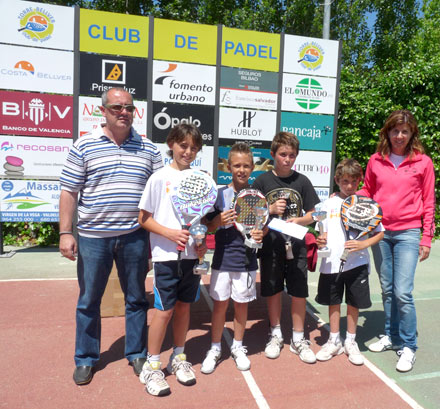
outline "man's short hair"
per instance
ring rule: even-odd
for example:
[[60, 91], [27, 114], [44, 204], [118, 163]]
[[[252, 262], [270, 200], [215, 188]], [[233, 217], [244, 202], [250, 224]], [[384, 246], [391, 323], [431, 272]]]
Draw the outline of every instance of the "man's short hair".
[[124, 89], [125, 88], [119, 87], [113, 87], [109, 89], [104, 91], [101, 96], [102, 104], [102, 106], [104, 106], [108, 104], [108, 94], [111, 90], [123, 92], [127, 93], [131, 96], [132, 102], [133, 104], [133, 96]]

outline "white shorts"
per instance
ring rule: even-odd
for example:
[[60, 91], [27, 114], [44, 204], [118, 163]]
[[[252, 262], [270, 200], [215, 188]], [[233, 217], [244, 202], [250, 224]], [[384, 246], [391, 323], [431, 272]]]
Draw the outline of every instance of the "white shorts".
[[211, 273], [210, 288], [210, 296], [217, 301], [224, 301], [230, 298], [239, 303], [246, 303], [256, 299], [256, 271], [244, 272], [225, 272], [218, 270], [212, 269]]

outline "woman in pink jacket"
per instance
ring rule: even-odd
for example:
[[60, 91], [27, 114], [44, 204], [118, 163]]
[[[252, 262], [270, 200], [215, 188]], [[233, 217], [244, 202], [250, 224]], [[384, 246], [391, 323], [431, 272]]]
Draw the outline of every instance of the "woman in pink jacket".
[[375, 154], [371, 156], [367, 166], [364, 187], [357, 193], [374, 198], [383, 208], [383, 225], [386, 229], [384, 239], [373, 248], [374, 262], [380, 278], [385, 316], [385, 333], [379, 340], [369, 346], [370, 351], [379, 352], [391, 349], [398, 350], [399, 359], [396, 368], [399, 372], [406, 372], [411, 370], [415, 361], [415, 352], [417, 348], [417, 324], [415, 307], [412, 293], [414, 286], [414, 277], [418, 258], [422, 261], [428, 258], [435, 227], [434, 222], [435, 200], [434, 184], [435, 180], [433, 163], [429, 157], [424, 154], [424, 149], [419, 139], [419, 130], [414, 116], [407, 110], [399, 110], [391, 113], [380, 132], [380, 140]]

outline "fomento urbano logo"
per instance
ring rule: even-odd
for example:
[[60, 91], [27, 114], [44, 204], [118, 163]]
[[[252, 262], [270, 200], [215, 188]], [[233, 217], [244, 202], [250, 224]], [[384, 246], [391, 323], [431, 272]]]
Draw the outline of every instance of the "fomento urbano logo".
[[303, 67], [309, 71], [315, 71], [319, 69], [323, 63], [324, 55], [325, 54], [323, 49], [318, 43], [314, 42], [308, 42], [301, 45], [299, 49], [299, 57], [298, 62]]
[[29, 40], [39, 42], [45, 42], [51, 38], [54, 29], [55, 17], [48, 11], [41, 7], [29, 7], [20, 12], [18, 16], [20, 28], [17, 30], [20, 32]]

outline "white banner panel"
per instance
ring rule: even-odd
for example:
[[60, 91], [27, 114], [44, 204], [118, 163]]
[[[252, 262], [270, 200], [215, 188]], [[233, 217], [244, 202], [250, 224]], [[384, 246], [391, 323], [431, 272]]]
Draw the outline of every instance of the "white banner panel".
[[216, 67], [210, 66], [155, 60], [153, 63], [153, 100], [156, 101], [182, 103], [209, 105], [215, 105], [216, 73]]
[[293, 169], [307, 176], [315, 187], [330, 187], [331, 163], [331, 152], [304, 151], [300, 151], [294, 164]]
[[1, 19], [0, 42], [38, 47], [42, 47], [67, 50], [73, 50], [74, 28], [74, 11], [73, 7], [67, 7], [24, 1], [0, 0]]
[[48, 92], [52, 93], [69, 94], [73, 94], [73, 53], [69, 51], [42, 50], [37, 48], [6, 45], [0, 45], [0, 55], [2, 56], [0, 62], [0, 88], [15, 90]]
[[[212, 146], [208, 146], [204, 145], [201, 151], [197, 155], [196, 159], [191, 163], [191, 168], [199, 169], [208, 172], [211, 177], [213, 177], [213, 161], [214, 149]], [[158, 147], [161, 153], [164, 165], [169, 165], [173, 160], [168, 156], [166, 152], [169, 151], [169, 147], [164, 143], [156, 143], [155, 145]]]
[[20, 222], [30, 221], [35, 222], [59, 222], [59, 215], [58, 211], [59, 207], [60, 183], [53, 181], [35, 181], [13, 180], [0, 181], [0, 221], [5, 222], [19, 221]]
[[25, 137], [17, 136], [0, 135], [0, 178], [9, 179], [20, 179], [25, 177], [52, 178], [59, 178], [68, 153], [72, 144], [72, 139], [60, 138]]
[[276, 110], [277, 107], [278, 95], [277, 93], [238, 90], [221, 88], [220, 91], [220, 104], [225, 106], [238, 107], [252, 108], [257, 109], [261, 109]]
[[221, 107], [219, 117], [219, 138], [241, 139], [245, 140], [250, 139], [254, 140], [271, 141], [275, 135], [276, 129], [276, 112], [266, 111], [247, 110]]
[[282, 110], [286, 111], [316, 113], [329, 114], [333, 115], [335, 108], [336, 86], [336, 78], [314, 77], [304, 76], [293, 74], [283, 74], [282, 99]]
[[[99, 108], [101, 104], [101, 98], [97, 97], [87, 97], [79, 96], [79, 136], [81, 136], [92, 131], [98, 127], [104, 120], [101, 112]], [[136, 108], [133, 117], [133, 126], [138, 133], [142, 136], [146, 136], [147, 106], [147, 101], [133, 101]]]
[[289, 35], [285, 35], [284, 42], [284, 62], [283, 71], [286, 72], [333, 77], [337, 77], [339, 41]]

